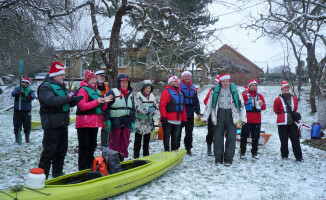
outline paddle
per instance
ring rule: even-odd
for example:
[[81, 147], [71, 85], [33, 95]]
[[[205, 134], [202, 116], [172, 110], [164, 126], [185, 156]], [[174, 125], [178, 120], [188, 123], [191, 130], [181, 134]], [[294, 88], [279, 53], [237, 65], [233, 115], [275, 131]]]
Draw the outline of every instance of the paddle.
[[[24, 61], [21, 59], [19, 62], [19, 67], [18, 72], [19, 70], [20, 84], [20, 92], [21, 90], [21, 77], [23, 72], [24, 66]], [[18, 144], [21, 145], [22, 139], [21, 131], [21, 127], [19, 127], [18, 134]], [[19, 110], [21, 110], [21, 95], [19, 95]]]

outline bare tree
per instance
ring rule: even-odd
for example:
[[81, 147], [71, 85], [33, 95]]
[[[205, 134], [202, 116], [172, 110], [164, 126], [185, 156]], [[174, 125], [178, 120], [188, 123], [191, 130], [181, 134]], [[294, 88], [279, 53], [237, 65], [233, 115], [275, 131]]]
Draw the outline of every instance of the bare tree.
[[308, 72], [311, 84], [310, 96], [311, 112], [317, 112], [316, 100], [316, 96], [322, 94], [322, 82], [323, 72], [325, 68], [326, 56], [325, 54], [320, 60], [316, 54], [316, 46], [318, 45], [325, 49], [326, 45], [326, 41], [322, 31], [325, 27], [325, 21], [326, 17], [325, 13], [326, 5], [326, 0], [310, 0], [294, 1], [272, 0], [267, 0], [268, 6], [268, 13], [261, 13], [259, 17], [255, 19], [254, 23], [246, 27], [261, 31], [262, 36], [269, 36], [278, 39], [284, 39], [290, 41], [294, 51], [298, 52], [296, 48], [304, 47], [306, 52], [306, 59], [308, 68]]

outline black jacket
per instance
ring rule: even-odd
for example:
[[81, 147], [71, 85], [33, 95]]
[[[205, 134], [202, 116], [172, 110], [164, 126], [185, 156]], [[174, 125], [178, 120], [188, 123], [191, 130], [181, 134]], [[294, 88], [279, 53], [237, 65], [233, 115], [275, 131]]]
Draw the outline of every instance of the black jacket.
[[42, 84], [38, 87], [37, 91], [38, 97], [40, 104], [40, 112], [42, 127], [43, 129], [58, 128], [64, 128], [68, 126], [69, 124], [70, 114], [70, 110], [64, 112], [62, 108], [63, 105], [69, 103], [70, 107], [76, 106], [77, 105], [77, 101], [71, 101], [68, 95], [68, 94], [64, 96], [60, 96], [56, 95], [54, 91], [52, 86], [46, 83], [45, 82], [49, 82], [49, 83], [58, 85], [62, 87], [66, 87], [64, 85], [47, 76]]

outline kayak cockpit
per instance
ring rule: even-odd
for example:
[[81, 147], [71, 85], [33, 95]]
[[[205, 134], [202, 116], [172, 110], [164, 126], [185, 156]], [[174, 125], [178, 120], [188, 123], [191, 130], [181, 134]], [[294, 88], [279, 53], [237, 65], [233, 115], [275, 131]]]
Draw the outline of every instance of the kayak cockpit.
[[121, 172], [120, 172], [113, 174], [109, 174], [106, 176], [89, 176], [90, 172], [90, 169], [88, 169], [80, 171], [65, 175], [55, 178], [47, 180], [45, 184], [47, 186], [69, 185], [83, 183], [96, 179], [105, 178], [109, 177], [116, 176], [122, 173], [126, 173], [127, 171], [140, 169], [147, 166], [152, 164], [152, 161], [146, 160], [129, 160], [131, 161], [126, 161], [121, 163]]

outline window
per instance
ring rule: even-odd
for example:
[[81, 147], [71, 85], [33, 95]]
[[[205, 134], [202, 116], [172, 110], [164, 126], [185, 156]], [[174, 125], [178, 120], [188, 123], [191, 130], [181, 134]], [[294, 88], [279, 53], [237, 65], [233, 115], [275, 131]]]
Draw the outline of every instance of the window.
[[125, 56], [119, 56], [118, 59], [118, 67], [121, 68], [126, 68], [127, 67], [126, 64], [126, 60]]
[[71, 59], [72, 61], [70, 54], [67, 54], [66, 57], [65, 61], [65, 65], [67, 68], [71, 68], [72, 66], [72, 64]]

